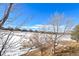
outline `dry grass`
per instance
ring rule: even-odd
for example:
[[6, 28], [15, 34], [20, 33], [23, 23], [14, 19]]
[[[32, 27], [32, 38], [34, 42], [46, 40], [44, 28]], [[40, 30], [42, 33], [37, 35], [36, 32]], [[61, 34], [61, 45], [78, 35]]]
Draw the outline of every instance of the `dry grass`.
[[[27, 56], [51, 56], [52, 55], [50, 49], [42, 51], [43, 55], [41, 55], [41, 51], [39, 50], [35, 50], [28, 53]], [[25, 53], [24, 55], [26, 55]]]
[[[66, 42], [62, 45], [65, 45], [65, 47], [63, 46], [57, 48], [56, 51], [56, 55], [59, 56], [79, 56], [79, 43], [76, 42], [72, 42], [68, 41], [70, 42]], [[30, 56], [41, 56], [41, 55], [41, 50], [35, 50], [30, 52], [26, 55]], [[52, 56], [52, 52], [51, 47], [49, 48], [48, 46], [48, 49], [47, 49], [43, 51], [42, 51], [43, 55], [42, 56]], [[27, 54], [23, 54], [25, 55]]]
[[67, 42], [70, 43], [66, 45], [68, 46], [63, 49], [62, 48], [60, 52], [59, 50], [56, 54], [56, 55], [63, 56], [79, 56], [79, 43], [75, 42], [69, 42], [71, 43]]

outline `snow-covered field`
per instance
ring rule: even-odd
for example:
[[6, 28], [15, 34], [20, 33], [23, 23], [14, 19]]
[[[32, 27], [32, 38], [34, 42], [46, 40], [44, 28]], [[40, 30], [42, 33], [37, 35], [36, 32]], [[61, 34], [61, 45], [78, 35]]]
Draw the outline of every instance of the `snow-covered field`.
[[[27, 52], [28, 48], [24, 49], [19, 49], [21, 48], [21, 44], [24, 40], [29, 41], [29, 37], [30, 37], [35, 34], [35, 33], [36, 32], [25, 32], [15, 31], [11, 33], [10, 38], [10, 42], [7, 44], [9, 45], [9, 43], [14, 44], [12, 45], [14, 46], [11, 45], [12, 48], [11, 49], [9, 48], [6, 49], [7, 52], [3, 55], [13, 56], [17, 56], [22, 54], [25, 53], [26, 50]], [[60, 38], [58, 39], [63, 40], [71, 40], [71, 36], [69, 35], [65, 35]], [[0, 32], [0, 36], [1, 38], [1, 33], [6, 33], [6, 35], [2, 38], [5, 39], [6, 39], [8, 34], [10, 33], [10, 31], [6, 31], [2, 30]], [[43, 34], [39, 35], [39, 33], [36, 33], [38, 35], [41, 36], [45, 35]], [[19, 44], [17, 44], [13, 43], [16, 42]], [[43, 39], [40, 41], [43, 42]], [[1, 44], [1, 40], [0, 43]], [[44, 38], [45, 37], [43, 37], [43, 38]], [[1, 46], [2, 45], [0, 45], [0, 46]], [[16, 49], [16, 47], [17, 47], [17, 48]]]

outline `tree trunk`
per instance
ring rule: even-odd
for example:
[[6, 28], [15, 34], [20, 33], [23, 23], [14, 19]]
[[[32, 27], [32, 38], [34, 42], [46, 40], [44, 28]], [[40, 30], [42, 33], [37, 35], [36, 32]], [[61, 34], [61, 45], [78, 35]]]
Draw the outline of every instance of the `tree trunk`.
[[53, 55], [55, 55], [55, 42], [54, 40], [53, 51]]
[[77, 40], [77, 44], [79, 41], [79, 40]]
[[5, 13], [2, 19], [1, 18], [2, 22], [0, 24], [0, 29], [2, 27], [8, 18], [13, 5], [13, 3], [10, 3], [8, 8]]
[[43, 50], [41, 48], [41, 56], [43, 56]]
[[1, 55], [1, 50], [0, 52], [0, 57]]
[[45, 54], [43, 49], [41, 49], [41, 56], [44, 56]]
[[56, 45], [55, 46], [57, 38], [57, 34], [56, 33], [55, 38], [53, 44], [54, 44], [53, 47], [53, 55], [57, 54], [56, 53], [56, 50], [55, 52], [56, 49], [55, 50]]

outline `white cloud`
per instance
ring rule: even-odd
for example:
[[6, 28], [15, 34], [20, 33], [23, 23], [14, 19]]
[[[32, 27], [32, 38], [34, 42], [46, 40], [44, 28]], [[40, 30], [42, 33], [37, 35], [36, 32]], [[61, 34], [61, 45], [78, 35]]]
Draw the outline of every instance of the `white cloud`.
[[[30, 26], [24, 26], [20, 27], [23, 29], [28, 29], [39, 30], [52, 31], [53, 31], [53, 26], [52, 25], [48, 25], [36, 24], [38, 25]], [[59, 32], [63, 32], [64, 31], [65, 25], [61, 25], [60, 27], [59, 25]]]

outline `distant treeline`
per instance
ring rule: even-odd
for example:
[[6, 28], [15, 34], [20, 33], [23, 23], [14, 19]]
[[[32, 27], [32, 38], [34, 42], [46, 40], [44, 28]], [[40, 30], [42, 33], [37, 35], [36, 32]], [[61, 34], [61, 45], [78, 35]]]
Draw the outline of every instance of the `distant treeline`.
[[1, 27], [0, 29], [5, 30], [16, 31], [33, 31], [32, 29], [26, 30], [28, 29], [23, 29], [17, 28], [7, 27], [9, 28]]
[[[9, 28], [1, 27], [0, 29], [4, 30], [15, 31], [28, 32], [34, 32], [38, 33], [42, 33], [46, 34], [44, 33], [49, 34], [57, 34], [54, 32], [42, 31], [29, 29], [30, 30], [25, 29], [15, 28], [7, 27]], [[56, 33], [59, 34], [71, 34], [69, 33]]]

